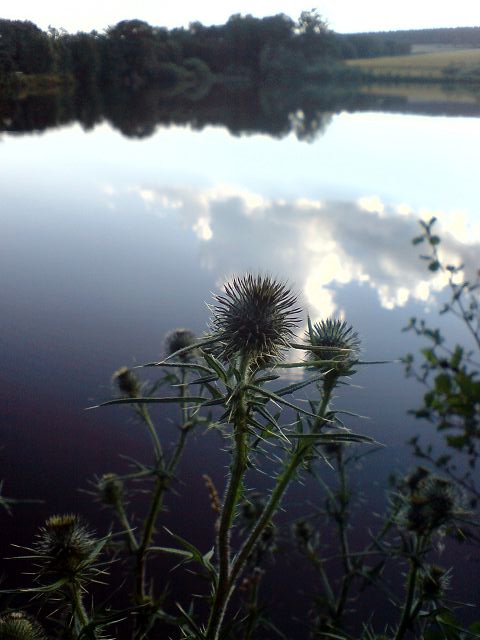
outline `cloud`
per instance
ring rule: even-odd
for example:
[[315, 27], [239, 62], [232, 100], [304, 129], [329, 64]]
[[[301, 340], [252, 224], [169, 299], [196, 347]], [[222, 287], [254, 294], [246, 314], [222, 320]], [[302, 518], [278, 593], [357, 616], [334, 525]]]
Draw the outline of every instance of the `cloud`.
[[[403, 306], [411, 299], [427, 302], [448, 283], [444, 273], [430, 273], [410, 240], [419, 233], [418, 219], [422, 215], [430, 218], [432, 212], [415, 212], [408, 205], [388, 206], [375, 195], [362, 198], [357, 203], [337, 201], [330, 202], [311, 200], [282, 201], [268, 200], [254, 193], [220, 185], [210, 189], [133, 187], [128, 191], [139, 198], [146, 210], [160, 216], [178, 216], [179, 223], [198, 237], [201, 266], [215, 271], [219, 279], [231, 274], [252, 271], [268, 272], [294, 282], [306, 301], [313, 319], [343, 313], [337, 301], [337, 292], [343, 285], [363, 282], [376, 291], [380, 305], [389, 310]], [[455, 213], [435, 212], [438, 218], [442, 258], [454, 264], [465, 263], [465, 268], [473, 273], [479, 251], [480, 237], [478, 230], [469, 228], [467, 217]], [[111, 198], [122, 197], [113, 193]]]

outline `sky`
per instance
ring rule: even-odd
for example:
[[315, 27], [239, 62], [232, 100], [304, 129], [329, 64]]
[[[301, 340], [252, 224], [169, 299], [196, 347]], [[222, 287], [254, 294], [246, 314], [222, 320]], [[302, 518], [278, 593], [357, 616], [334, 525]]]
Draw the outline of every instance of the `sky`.
[[[17, 0], [13, 2], [3, 2], [0, 11], [0, 18], [30, 20], [44, 30], [51, 26], [65, 29], [70, 32], [95, 30], [99, 31], [124, 19], [136, 18], [144, 20], [153, 25], [166, 27], [187, 26], [190, 22], [199, 21], [206, 25], [224, 23], [233, 13], [250, 14], [259, 17], [284, 13], [296, 20], [303, 10], [312, 8], [314, 2], [303, 0], [206, 0], [200, 3], [194, 0], [186, 0], [176, 3], [165, 0], [117, 0], [113, 1], [85, 0], [75, 3], [56, 0]], [[403, 0], [399, 2], [380, 0], [320, 0], [316, 7], [333, 30], [341, 32], [371, 31], [437, 27], [480, 26], [478, 3], [474, 0], [458, 0], [454, 3], [435, 0]]]

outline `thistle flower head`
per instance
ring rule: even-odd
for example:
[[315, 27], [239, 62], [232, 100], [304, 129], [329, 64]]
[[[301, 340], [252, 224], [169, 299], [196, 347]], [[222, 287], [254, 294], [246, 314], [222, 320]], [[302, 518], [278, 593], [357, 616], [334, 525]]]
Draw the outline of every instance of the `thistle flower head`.
[[211, 327], [214, 334], [218, 338], [222, 357], [227, 361], [236, 356], [241, 355], [255, 360], [257, 364], [263, 364], [272, 358], [280, 356], [283, 349], [287, 348], [293, 336], [293, 329], [298, 321], [299, 309], [295, 308], [296, 298], [285, 283], [277, 281], [268, 276], [254, 276], [249, 274], [241, 278], [235, 278], [225, 285], [223, 295], [215, 295], [216, 305], [212, 307]]
[[139, 379], [137, 377], [128, 367], [124, 366], [117, 370], [112, 377], [112, 382], [116, 385], [123, 396], [135, 398], [139, 396], [141, 388]]
[[[195, 334], [191, 330], [183, 328], [177, 328], [167, 333], [164, 340], [165, 350], [167, 356], [169, 356], [183, 348], [189, 347], [195, 343], [197, 339]], [[195, 349], [194, 349], [183, 354], [180, 354], [179, 359], [184, 362], [188, 361], [196, 356]]]
[[304, 552], [308, 549], [309, 545], [316, 545], [317, 537], [315, 530], [311, 523], [304, 519], [300, 519], [295, 521], [292, 527], [292, 531], [294, 539], [300, 552]]
[[52, 576], [57, 580], [78, 581], [85, 580], [93, 574], [98, 573], [95, 567], [102, 546], [85, 527], [78, 516], [71, 514], [55, 515], [49, 518], [39, 532], [38, 541], [35, 546], [36, 558], [40, 574]]
[[105, 505], [114, 507], [122, 503], [124, 491], [123, 481], [120, 477], [113, 473], [108, 473], [103, 475], [97, 480], [95, 488], [100, 501]]
[[432, 474], [423, 468], [419, 468], [416, 472], [408, 477], [404, 483], [404, 507], [400, 514], [400, 523], [409, 530], [421, 535], [430, 535], [440, 528], [452, 523], [457, 519], [465, 514], [463, 497], [449, 480], [440, 477]]
[[32, 617], [21, 611], [6, 613], [0, 616], [0, 640], [47, 640], [47, 637], [39, 623]]
[[309, 325], [306, 340], [309, 345], [307, 353], [307, 360], [317, 362], [323, 360], [328, 362], [313, 365], [325, 373], [331, 373], [337, 376], [352, 374], [352, 367], [358, 359], [359, 355], [360, 341], [358, 333], [353, 330], [352, 326], [338, 319], [327, 319], [314, 324], [309, 321]]
[[418, 581], [422, 599], [432, 601], [436, 601], [440, 599], [450, 587], [451, 576], [450, 572], [436, 565], [431, 565], [423, 569], [419, 575]]

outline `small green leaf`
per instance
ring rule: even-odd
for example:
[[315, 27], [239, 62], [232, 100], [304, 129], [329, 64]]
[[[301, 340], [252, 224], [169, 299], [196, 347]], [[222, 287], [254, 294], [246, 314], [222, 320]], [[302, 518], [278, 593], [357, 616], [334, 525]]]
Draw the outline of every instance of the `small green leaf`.
[[282, 404], [311, 417], [316, 418], [316, 414], [312, 413], [301, 408], [287, 401], [273, 392], [271, 392], [255, 385], [246, 385], [246, 387], [266, 397], [275, 402]]
[[88, 410], [95, 409], [100, 407], [112, 405], [131, 404], [148, 404], [165, 403], [188, 404], [204, 404], [207, 398], [195, 396], [191, 396], [189, 397], [148, 397], [126, 398], [120, 398], [107, 401], [94, 406], [88, 407], [85, 409]]
[[291, 394], [309, 385], [322, 380], [323, 378], [323, 374], [321, 375], [317, 375], [310, 378], [306, 380], [291, 384], [276, 391], [275, 393], [280, 396]]
[[205, 353], [204, 351], [203, 356], [208, 365], [215, 371], [219, 379], [226, 384], [228, 379], [227, 374], [220, 361], [215, 358], [213, 354]]
[[345, 434], [293, 434], [289, 433], [287, 437], [294, 439], [314, 440], [319, 444], [333, 444], [351, 442], [373, 444], [379, 444], [371, 437], [353, 433]]

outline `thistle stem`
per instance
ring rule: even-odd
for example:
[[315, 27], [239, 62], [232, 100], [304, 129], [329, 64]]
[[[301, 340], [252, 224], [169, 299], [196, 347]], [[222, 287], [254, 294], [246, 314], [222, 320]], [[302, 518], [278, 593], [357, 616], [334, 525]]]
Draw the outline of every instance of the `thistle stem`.
[[[234, 589], [236, 581], [241, 574], [249, 557], [263, 532], [269, 524], [298, 468], [315, 446], [311, 442], [303, 445], [298, 445], [284, 469], [277, 478], [269, 500], [265, 506], [259, 519], [247, 538], [233, 562], [227, 583], [222, 587], [223, 601], [217, 607], [221, 607], [214, 621], [210, 620], [210, 623], [214, 622], [217, 626], [212, 636], [207, 634], [207, 639], [217, 640], [222, 620]], [[325, 391], [313, 429], [317, 433], [326, 422], [325, 418], [333, 386]], [[214, 627], [209, 623], [209, 630]]]
[[[77, 637], [81, 636], [83, 631], [90, 623], [89, 619], [82, 601], [82, 596], [80, 586], [75, 583], [71, 585], [72, 599], [72, 605], [75, 631], [78, 631]], [[96, 638], [96, 633], [92, 631], [93, 637]]]
[[149, 413], [147, 408], [144, 404], [138, 405], [138, 410], [139, 414], [144, 421], [151, 437], [154, 449], [156, 462], [158, 463], [163, 460], [163, 454], [162, 447]]
[[248, 457], [248, 444], [247, 423], [248, 409], [246, 401], [244, 388], [248, 381], [249, 363], [248, 358], [243, 358], [240, 367], [240, 380], [237, 395], [233, 421], [234, 443], [233, 458], [218, 529], [217, 544], [219, 568], [218, 582], [206, 634], [207, 640], [217, 640], [226, 608], [231, 594], [232, 584], [230, 577], [231, 564], [230, 557], [230, 536], [236, 509], [241, 496], [243, 479], [247, 467]]
[[138, 548], [138, 543], [132, 528], [130, 524], [123, 504], [121, 500], [118, 500], [114, 507], [116, 513], [119, 521], [121, 525], [125, 531], [130, 552], [134, 553]]
[[394, 640], [402, 640], [406, 632], [414, 619], [413, 615], [412, 606], [415, 594], [417, 577], [419, 566], [418, 556], [421, 542], [417, 538], [416, 545], [416, 551], [410, 559], [410, 567], [407, 584], [407, 590], [401, 619]]

